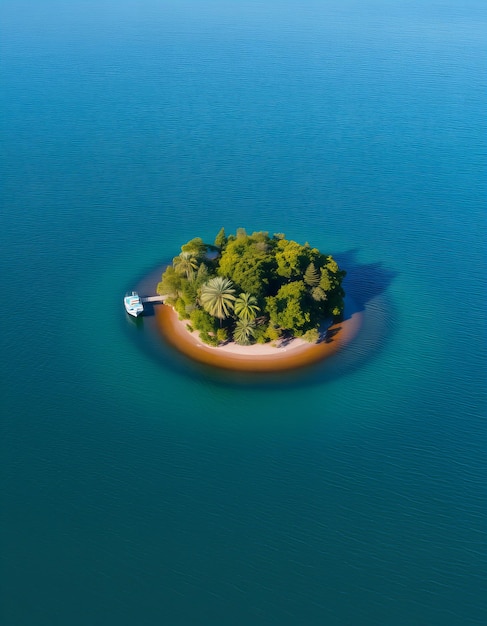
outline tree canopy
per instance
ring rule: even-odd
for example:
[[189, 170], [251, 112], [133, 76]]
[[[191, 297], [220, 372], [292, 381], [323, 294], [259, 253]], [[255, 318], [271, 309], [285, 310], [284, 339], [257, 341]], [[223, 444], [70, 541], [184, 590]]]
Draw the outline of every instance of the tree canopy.
[[224, 277], [218, 276], [211, 279], [201, 287], [200, 301], [203, 307], [209, 314], [222, 320], [228, 317], [233, 309], [235, 298], [235, 290], [232, 281]]
[[[281, 232], [271, 236], [262, 230], [249, 235], [243, 227], [227, 236], [223, 228], [216, 235], [214, 246], [205, 244], [198, 236], [182, 246], [180, 252], [163, 274], [157, 289], [158, 293], [168, 296], [168, 302], [173, 305], [181, 318], [189, 319], [193, 329], [198, 330], [203, 341], [215, 345], [229, 339], [242, 343], [275, 341], [281, 337], [301, 336], [314, 341], [319, 337], [319, 329], [324, 320], [341, 317], [344, 308], [342, 282], [345, 275], [331, 255], [324, 254], [307, 243], [303, 245], [288, 239]], [[219, 254], [208, 254], [208, 250], [216, 248]]]

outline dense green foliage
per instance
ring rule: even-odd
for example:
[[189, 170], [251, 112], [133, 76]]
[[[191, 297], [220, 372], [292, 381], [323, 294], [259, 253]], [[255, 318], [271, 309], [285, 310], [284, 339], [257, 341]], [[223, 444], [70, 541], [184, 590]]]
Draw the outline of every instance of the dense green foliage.
[[332, 257], [307, 244], [301, 245], [279, 233], [271, 237], [265, 232], [256, 232], [249, 236], [243, 228], [239, 228], [235, 235], [226, 235], [223, 227], [216, 236], [214, 245], [205, 245], [201, 238], [195, 238], [182, 246], [181, 252], [163, 274], [157, 289], [159, 294], [168, 296], [168, 303], [173, 305], [181, 319], [188, 319], [192, 329], [198, 330], [203, 341], [215, 345], [230, 340], [246, 345], [255, 342], [263, 343], [284, 337], [301, 336], [310, 341], [318, 341], [320, 326], [325, 319], [338, 318], [344, 312], [342, 281], [345, 275]]

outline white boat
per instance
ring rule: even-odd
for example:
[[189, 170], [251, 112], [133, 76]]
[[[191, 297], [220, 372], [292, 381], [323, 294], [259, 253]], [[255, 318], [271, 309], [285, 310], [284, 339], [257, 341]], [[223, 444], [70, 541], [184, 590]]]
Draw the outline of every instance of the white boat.
[[131, 294], [124, 297], [124, 305], [127, 313], [135, 317], [136, 317], [143, 313], [143, 305], [139, 295], [135, 292], [132, 292]]

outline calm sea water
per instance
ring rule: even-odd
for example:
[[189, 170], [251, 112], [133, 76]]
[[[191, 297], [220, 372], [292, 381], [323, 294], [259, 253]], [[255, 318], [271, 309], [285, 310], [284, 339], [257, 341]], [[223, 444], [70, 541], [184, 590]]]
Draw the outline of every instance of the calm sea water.
[[[280, 1], [53, 1], [3, 0], [1, 8], [2, 201], [0, 258], [2, 271], [1, 392], [2, 414], [2, 539], [1, 626], [189, 625], [461, 626], [487, 623], [485, 264], [486, 13], [482, 2]], [[344, 352], [309, 371], [257, 380], [226, 375], [193, 365], [170, 350], [154, 333], [149, 317], [136, 325], [123, 314], [122, 295], [174, 256], [183, 242], [198, 234], [210, 242], [221, 227], [278, 232], [333, 253], [348, 272], [346, 288], [366, 317], [362, 332]]]

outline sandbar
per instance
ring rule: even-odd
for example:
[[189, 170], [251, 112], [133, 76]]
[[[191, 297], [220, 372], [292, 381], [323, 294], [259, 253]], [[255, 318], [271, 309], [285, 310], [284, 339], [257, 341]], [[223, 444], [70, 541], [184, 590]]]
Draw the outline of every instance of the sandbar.
[[351, 341], [358, 333], [363, 321], [363, 312], [349, 312], [345, 309], [344, 319], [331, 325], [318, 343], [310, 343], [298, 338], [271, 344], [256, 344], [244, 347], [231, 341], [219, 347], [208, 346], [201, 341], [197, 332], [190, 332], [187, 327], [187, 320], [179, 320], [178, 315], [173, 308], [167, 305], [158, 305], [154, 307], [157, 326], [167, 342], [183, 354], [201, 363], [229, 370], [251, 372], [274, 372], [288, 370], [310, 365], [331, 356]]

